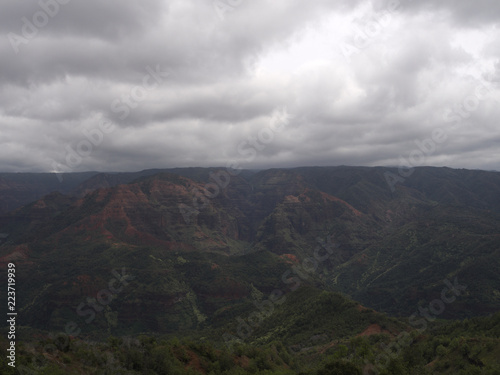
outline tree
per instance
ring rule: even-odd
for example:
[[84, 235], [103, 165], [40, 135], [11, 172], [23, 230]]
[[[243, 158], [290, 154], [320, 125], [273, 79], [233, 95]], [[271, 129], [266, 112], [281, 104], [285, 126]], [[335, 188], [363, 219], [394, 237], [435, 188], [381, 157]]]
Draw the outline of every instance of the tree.
[[318, 370], [317, 375], [361, 375], [361, 370], [354, 365], [348, 362], [340, 361], [335, 361], [329, 363], [325, 365], [323, 369]]

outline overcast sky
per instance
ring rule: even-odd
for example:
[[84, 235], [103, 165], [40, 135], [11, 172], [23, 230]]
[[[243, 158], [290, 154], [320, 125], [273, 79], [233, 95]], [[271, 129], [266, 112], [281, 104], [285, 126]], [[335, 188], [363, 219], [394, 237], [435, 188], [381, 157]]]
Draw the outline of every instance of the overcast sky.
[[427, 165], [500, 170], [500, 29], [500, 2], [493, 0], [403, 0], [399, 1], [309, 0], [49, 0], [35, 1], [1, 0], [0, 11], [0, 171], [13, 172], [62, 171], [133, 171], [151, 168], [197, 166], [235, 166], [255, 168], [324, 165]]

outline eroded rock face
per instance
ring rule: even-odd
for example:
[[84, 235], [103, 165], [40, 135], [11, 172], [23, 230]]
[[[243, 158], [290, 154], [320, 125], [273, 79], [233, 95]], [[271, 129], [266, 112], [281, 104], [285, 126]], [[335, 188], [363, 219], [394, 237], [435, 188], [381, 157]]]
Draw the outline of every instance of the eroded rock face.
[[[419, 300], [433, 300], [435, 292], [432, 287], [443, 272], [456, 274], [461, 278], [488, 281], [489, 289], [470, 287], [475, 293], [453, 306], [478, 313], [493, 310], [498, 306], [495, 293], [500, 287], [495, 265], [495, 252], [499, 247], [499, 220], [496, 213], [487, 213], [477, 206], [481, 198], [477, 195], [459, 207], [426, 198], [431, 188], [423, 183], [425, 192], [417, 190], [418, 184], [404, 186], [393, 196], [385, 190], [383, 176], [357, 170], [350, 177], [345, 170], [312, 169], [262, 171], [249, 177], [232, 176], [227, 186], [220, 186], [217, 193], [207, 194], [205, 188], [209, 180], [201, 181], [169, 173], [145, 176], [134, 182], [113, 186], [119, 179], [95, 178], [87, 187], [86, 194], [77, 199], [56, 193], [43, 197], [13, 213], [0, 224], [10, 229], [0, 245], [0, 264], [15, 260], [21, 270], [20, 285], [24, 291], [20, 302], [35, 326], [56, 328], [67, 319], [83, 319], [75, 311], [78, 306], [107, 288], [113, 270], [125, 267], [136, 277], [95, 317], [95, 326], [85, 326], [87, 330], [107, 328], [111, 321], [116, 329], [174, 330], [196, 327], [203, 322], [223, 320], [252, 306], [252, 291], [254, 287], [266, 295], [283, 285], [283, 274], [291, 269], [301, 273], [303, 281], [339, 290], [354, 296], [366, 306], [410, 315]], [[327, 236], [333, 236], [335, 243], [329, 257], [308, 274], [301, 271], [306, 259], [313, 257], [315, 250]], [[181, 204], [192, 211], [187, 222]], [[451, 195], [441, 190], [441, 194], [448, 200]]]

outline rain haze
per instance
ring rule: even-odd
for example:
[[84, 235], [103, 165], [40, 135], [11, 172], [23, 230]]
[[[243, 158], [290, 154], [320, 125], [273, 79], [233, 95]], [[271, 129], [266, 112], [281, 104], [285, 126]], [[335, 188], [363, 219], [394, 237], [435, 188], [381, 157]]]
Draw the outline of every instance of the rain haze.
[[31, 1], [3, 0], [0, 6], [0, 172], [133, 171], [150, 168], [238, 165], [243, 168], [343, 165], [378, 166], [423, 165], [492, 170], [500, 170], [499, 90], [500, 48], [500, 3], [493, 1], [401, 1], [195, 0], [51, 0]]

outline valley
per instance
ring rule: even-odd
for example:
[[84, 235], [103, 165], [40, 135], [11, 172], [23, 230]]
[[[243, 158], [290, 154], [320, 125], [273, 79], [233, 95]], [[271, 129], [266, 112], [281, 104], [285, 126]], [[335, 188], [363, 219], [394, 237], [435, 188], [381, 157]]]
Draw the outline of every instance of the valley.
[[[492, 172], [422, 167], [391, 192], [385, 174], [390, 168], [348, 167], [306, 167], [289, 169], [245, 170], [232, 174], [221, 168], [192, 168], [70, 176], [70, 185], [46, 184], [47, 188], [39, 189], [37, 179], [58, 181], [54, 175], [28, 176], [17, 193], [19, 176], [2, 175], [8, 188], [0, 198], [19, 206], [2, 214], [0, 232], [7, 234], [0, 246], [1, 277], [5, 277], [8, 263], [16, 264], [21, 339], [26, 359], [35, 351], [37, 338], [60, 347], [55, 355], [40, 354], [48, 361], [39, 368], [73, 368], [81, 373], [79, 353], [94, 353], [95, 348], [116, 359], [116, 373], [142, 373], [117, 355], [125, 347], [142, 353], [169, 352], [170, 366], [193, 373], [247, 373], [253, 365], [262, 373], [330, 373], [327, 366], [346, 366], [352, 373], [373, 367], [372, 373], [420, 373], [442, 365], [445, 373], [459, 373], [450, 360], [470, 346], [477, 357], [462, 354], [463, 369], [478, 367], [498, 371], [499, 363], [493, 359], [500, 348], [498, 317], [500, 306], [500, 173]], [[208, 363], [221, 362], [234, 363], [210, 372]], [[423, 352], [413, 363], [408, 357], [417, 349]], [[489, 332], [477, 328], [494, 323]], [[396, 355], [383, 349], [397, 346]], [[398, 363], [410, 372], [397, 372]], [[27, 190], [34, 201], [25, 202]], [[158, 365], [142, 363], [144, 369]]]

